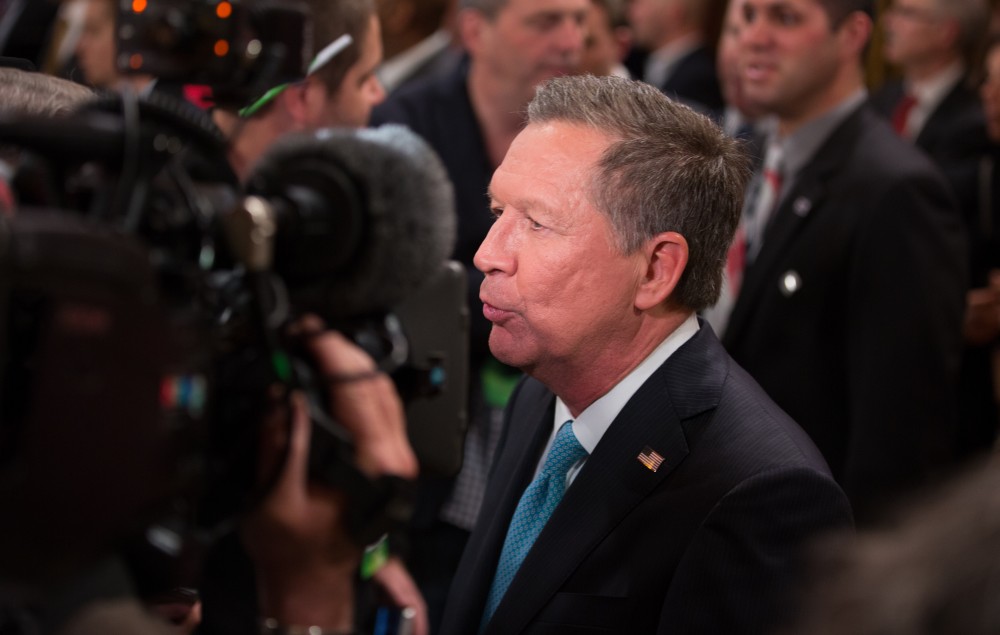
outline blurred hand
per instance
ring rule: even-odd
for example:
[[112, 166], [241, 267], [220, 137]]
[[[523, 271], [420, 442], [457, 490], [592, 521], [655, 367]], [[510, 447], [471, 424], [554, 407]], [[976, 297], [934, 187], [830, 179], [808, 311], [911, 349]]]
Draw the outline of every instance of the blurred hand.
[[[242, 526], [242, 536], [257, 570], [262, 615], [286, 624], [348, 630], [353, 626], [353, 582], [361, 556], [361, 547], [352, 542], [342, 522], [347, 502], [344, 493], [308, 481], [308, 460], [311, 429], [306, 402], [300, 393], [291, 397], [291, 411], [279, 406], [261, 428], [260, 474], [272, 474], [288, 449], [287, 459], [274, 487]], [[303, 321], [306, 332], [311, 334], [308, 345], [323, 379], [329, 382], [332, 415], [353, 434], [358, 468], [371, 477], [388, 474], [409, 478], [416, 476], [417, 461], [407, 441], [402, 404], [389, 377], [376, 372], [375, 361], [347, 339], [334, 332], [320, 332], [316, 321]]]
[[394, 605], [400, 608], [412, 608], [415, 612], [412, 635], [429, 635], [429, 617], [427, 607], [423, 597], [414, 581], [403, 563], [396, 557], [391, 557], [382, 568], [375, 573], [373, 579], [386, 593], [392, 601]]
[[967, 294], [967, 304], [963, 332], [964, 340], [970, 345], [985, 345], [995, 340], [1000, 333], [1000, 288], [991, 284], [991, 286], [969, 290]]

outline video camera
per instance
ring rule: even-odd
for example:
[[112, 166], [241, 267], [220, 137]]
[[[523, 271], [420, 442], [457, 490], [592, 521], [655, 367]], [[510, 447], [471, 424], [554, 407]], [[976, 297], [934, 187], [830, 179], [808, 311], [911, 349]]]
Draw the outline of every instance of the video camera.
[[[62, 544], [68, 553], [50, 559], [65, 567], [170, 513], [179, 532], [219, 533], [262, 494], [256, 470], [258, 427], [274, 393], [303, 389], [313, 403], [312, 476], [351, 493], [352, 531], [361, 545], [407, 520], [409, 488], [395, 478], [367, 479], [353, 466], [350, 436], [317, 405], [325, 402], [323, 383], [287, 326], [309, 312], [354, 338], [396, 382], [407, 405], [410, 437], [424, 471], [453, 475], [460, 466], [465, 422], [467, 346], [464, 271], [448, 261], [455, 235], [453, 193], [442, 164], [424, 142], [400, 126], [358, 131], [326, 130], [279, 140], [244, 183], [238, 184], [227, 162], [227, 141], [202, 110], [155, 93], [99, 99], [65, 119], [0, 121], [0, 146], [17, 149], [20, 163], [12, 185], [20, 202], [15, 217], [0, 220], [0, 499], [13, 522], [1, 523], [0, 539], [8, 544]], [[244, 4], [222, 0], [138, 0], [126, 3], [119, 20], [121, 66], [158, 75], [160, 80], [210, 84], [219, 103], [244, 104], [267, 87], [302, 76], [309, 55], [303, 11], [286, 2]], [[0, 565], [28, 576], [49, 576], [27, 547]], [[79, 519], [72, 546], [59, 539], [68, 519]]]

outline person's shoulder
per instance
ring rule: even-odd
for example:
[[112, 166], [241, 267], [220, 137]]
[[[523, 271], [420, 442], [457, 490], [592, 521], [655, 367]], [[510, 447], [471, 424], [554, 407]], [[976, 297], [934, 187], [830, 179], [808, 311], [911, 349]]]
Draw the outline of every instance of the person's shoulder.
[[465, 99], [465, 76], [463, 71], [457, 67], [448, 72], [416, 80], [401, 87], [390, 95], [385, 101], [374, 108], [372, 115], [372, 124], [391, 123], [418, 124], [442, 109], [453, 109], [457, 99]]
[[672, 396], [672, 407], [685, 422], [692, 453], [702, 453], [722, 471], [734, 470], [733, 478], [744, 478], [756, 472], [791, 467], [809, 469], [828, 476], [829, 470], [819, 451], [807, 435], [766, 393], [759, 385], [724, 349], [707, 325], [703, 323], [701, 331], [676, 353], [665, 381]]
[[[840, 167], [842, 173], [851, 174], [873, 185], [889, 185], [910, 178], [937, 178], [940, 172], [926, 153], [898, 135], [892, 128], [888, 121], [878, 114], [871, 105], [866, 103], [833, 133], [827, 147], [843, 146], [848, 152]], [[879, 191], [877, 187], [870, 191]]]

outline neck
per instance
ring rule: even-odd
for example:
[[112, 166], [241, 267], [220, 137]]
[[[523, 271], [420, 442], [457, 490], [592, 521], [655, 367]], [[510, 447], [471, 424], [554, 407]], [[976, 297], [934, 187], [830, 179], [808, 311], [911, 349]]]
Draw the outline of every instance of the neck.
[[928, 60], [924, 60], [918, 63], [911, 64], [904, 67], [904, 76], [907, 82], [923, 82], [931, 79], [948, 69], [960, 59], [957, 54], [950, 55]]
[[852, 66], [848, 68], [842, 68], [822, 92], [798, 101], [795, 105], [795, 109], [777, 113], [778, 117], [778, 132], [781, 137], [786, 137], [794, 133], [804, 125], [824, 115], [864, 87], [860, 66]]
[[694, 46], [702, 42], [702, 38], [700, 30], [695, 27], [679, 27], [671, 32], [656, 45], [655, 49], [659, 50], [667, 47]]
[[645, 317], [636, 330], [618, 334], [606, 342], [601, 351], [583, 356], [580, 360], [556, 365], [546, 369], [526, 369], [527, 373], [540, 381], [561, 398], [575, 417], [617, 385], [637, 367], [671, 334], [686, 320], [689, 314], [664, 309], [661, 315], [655, 318]]
[[526, 122], [525, 111], [533, 93], [526, 95], [523, 87], [510, 88], [495, 79], [487, 69], [473, 61], [469, 71], [468, 84], [471, 103], [484, 138], [493, 166], [498, 166], [509, 148], [510, 144], [523, 128]]

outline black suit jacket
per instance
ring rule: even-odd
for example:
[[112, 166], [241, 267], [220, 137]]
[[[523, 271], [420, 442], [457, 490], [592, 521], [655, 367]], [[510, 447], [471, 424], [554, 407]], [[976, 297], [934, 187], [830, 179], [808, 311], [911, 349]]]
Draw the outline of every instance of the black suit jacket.
[[719, 110], [725, 106], [717, 76], [714, 56], [708, 47], [703, 46], [697, 48], [677, 62], [672, 72], [660, 88], [666, 95], [692, 105], [701, 107], [706, 112]]
[[[969, 236], [971, 285], [978, 287], [985, 286], [990, 264], [996, 257], [990, 253], [991, 245], [992, 218], [984, 223], [981, 214], [980, 189], [977, 185], [982, 158], [990, 154], [991, 149], [985, 126], [985, 117], [979, 97], [964, 77], [945, 97], [932, 113], [913, 143], [932, 159], [945, 176], [958, 200]], [[889, 82], [872, 95], [872, 105], [888, 119], [904, 93], [902, 82]]]
[[[783, 592], [794, 579], [799, 548], [807, 538], [822, 530], [851, 525], [849, 505], [810, 440], [725, 353], [709, 327], [703, 323], [700, 331], [664, 363], [627, 403], [589, 458], [529, 552], [484, 634], [489, 635], [524, 633], [765, 633], [778, 613]], [[554, 395], [531, 378], [520, 385], [508, 407], [506, 431], [478, 524], [464, 555], [449, 598], [441, 635], [476, 634], [510, 519], [534, 471], [552, 427]], [[649, 447], [665, 458], [658, 472], [649, 471], [636, 457]]]
[[945, 182], [927, 158], [898, 137], [868, 106], [862, 106], [840, 125], [801, 172], [775, 212], [757, 259], [748, 267], [724, 337], [728, 351], [813, 438], [862, 519], [881, 496], [924, 479], [950, 457], [950, 441], [956, 413], [955, 393], [966, 282], [965, 251], [959, 214]]

